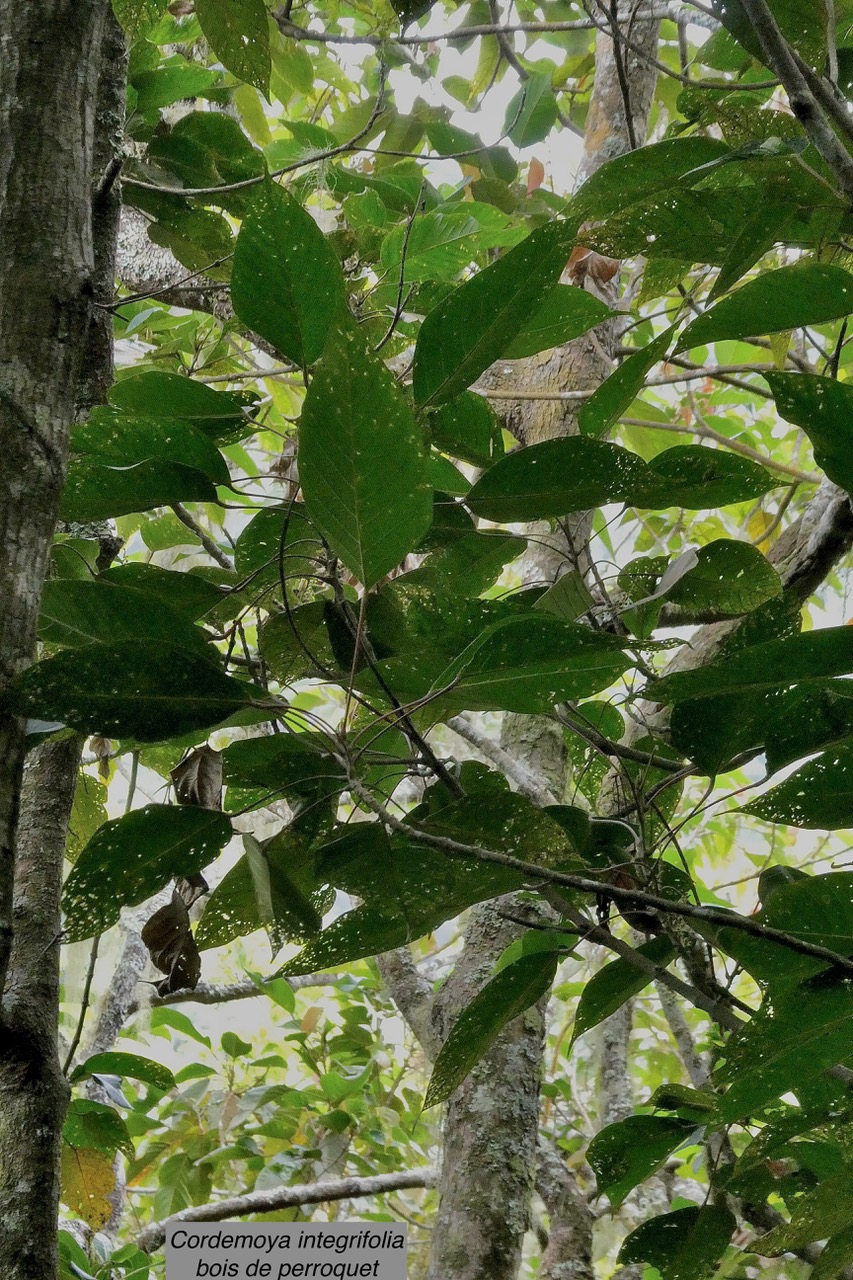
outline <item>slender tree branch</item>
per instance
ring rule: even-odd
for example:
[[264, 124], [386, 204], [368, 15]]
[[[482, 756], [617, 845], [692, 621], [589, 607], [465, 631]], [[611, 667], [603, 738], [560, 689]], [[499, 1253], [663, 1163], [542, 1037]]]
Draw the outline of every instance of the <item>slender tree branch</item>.
[[423, 1170], [407, 1171], [361, 1177], [356, 1176], [322, 1182], [279, 1187], [269, 1191], [256, 1191], [217, 1202], [189, 1207], [161, 1221], [150, 1224], [137, 1236], [137, 1246], [146, 1253], [152, 1253], [164, 1243], [168, 1226], [184, 1222], [215, 1222], [238, 1216], [274, 1212], [288, 1208], [375, 1196], [401, 1190], [432, 1187], [435, 1181], [435, 1171], [428, 1168]]
[[795, 52], [783, 35], [770, 9], [765, 0], [741, 0], [742, 7], [754, 30], [768, 65], [779, 78], [785, 89], [792, 109], [813, 144], [838, 181], [842, 191], [849, 201], [853, 201], [853, 159], [836, 134], [823, 111], [799, 63]]
[[348, 786], [388, 827], [412, 841], [438, 849], [451, 856], [469, 858], [514, 870], [536, 884], [554, 884], [598, 896], [603, 890], [617, 903], [646, 906], [663, 914], [679, 916], [737, 930], [757, 938], [776, 943], [796, 953], [818, 959], [847, 973], [853, 973], [853, 959], [819, 945], [811, 943], [732, 912], [669, 899], [642, 890], [622, 887], [593, 880], [588, 877], [554, 870], [518, 858], [504, 852], [471, 845], [419, 829], [394, 817], [350, 771], [346, 759], [335, 757], [336, 761], [348, 774]]
[[198, 537], [208, 555], [218, 564], [229, 572], [233, 572], [234, 566], [230, 559], [202, 527], [198, 523], [182, 504], [176, 502], [172, 504], [172, 510], [179, 520]]
[[495, 741], [489, 738], [474, 726], [467, 717], [460, 715], [449, 719], [446, 724], [452, 731], [471, 745], [478, 753], [498, 766], [508, 779], [514, 782], [521, 793], [526, 795], [540, 806], [556, 804], [557, 800], [548, 788], [544, 786], [536, 775]]

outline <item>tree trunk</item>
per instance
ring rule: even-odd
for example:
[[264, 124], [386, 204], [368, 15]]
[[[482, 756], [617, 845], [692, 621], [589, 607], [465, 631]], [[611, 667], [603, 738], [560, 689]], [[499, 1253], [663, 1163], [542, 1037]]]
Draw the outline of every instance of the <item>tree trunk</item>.
[[[121, 106], [111, 68], [98, 86], [108, 30], [114, 59], [119, 48], [108, 0], [0, 0], [0, 246], [0, 512], [0, 692], [33, 658], [40, 595], [64, 477], [69, 429], [80, 404], [92, 404], [109, 386], [111, 363], [109, 314], [92, 324], [93, 299], [112, 275], [106, 235], [96, 254], [92, 231], [115, 225], [115, 196], [97, 190], [103, 148], [95, 146], [95, 113], [109, 103], [114, 137], [121, 122]], [[32, 756], [24, 783], [24, 725], [0, 708], [0, 1272], [10, 1280], [48, 1280], [55, 1275], [61, 1134], [68, 1091], [58, 1058], [59, 906], [64, 849], [79, 752], [78, 739], [44, 745]]]

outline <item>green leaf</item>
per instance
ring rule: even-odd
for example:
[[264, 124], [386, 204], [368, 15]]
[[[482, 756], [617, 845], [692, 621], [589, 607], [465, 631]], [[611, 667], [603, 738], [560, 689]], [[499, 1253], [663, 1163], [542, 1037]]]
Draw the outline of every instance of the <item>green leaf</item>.
[[146, 641], [128, 641], [119, 646], [95, 644], [65, 651], [31, 666], [12, 684], [7, 698], [12, 711], [32, 718], [61, 721], [80, 731], [111, 737], [132, 737], [140, 741], [157, 741], [216, 725], [251, 702], [250, 689], [224, 674], [218, 666], [195, 652], [153, 646]]
[[327, 881], [364, 900], [362, 904], [336, 919], [278, 972], [285, 977], [319, 970], [392, 949], [423, 936], [471, 905], [522, 886], [521, 876], [503, 867], [450, 857], [436, 850], [412, 844], [392, 846], [380, 825], [362, 822], [340, 839], [322, 849], [319, 874]]
[[313, 847], [320, 833], [329, 823], [324, 809], [309, 809], [274, 837], [261, 843], [246, 833], [243, 838], [246, 853], [225, 876], [210, 896], [196, 934], [199, 950], [220, 946], [263, 927], [268, 933], [274, 955], [287, 942], [303, 942], [320, 931], [323, 914], [330, 904], [330, 896], [324, 883], [318, 880], [315, 869], [316, 857]]
[[69, 1079], [71, 1083], [90, 1078], [97, 1074], [108, 1074], [137, 1080], [150, 1085], [165, 1093], [174, 1087], [175, 1081], [171, 1071], [163, 1065], [138, 1055], [119, 1051], [95, 1053], [74, 1069]]
[[578, 425], [581, 435], [597, 437], [604, 434], [615, 421], [622, 416], [636, 398], [643, 386], [648, 372], [667, 354], [675, 327], [671, 326], [644, 348], [627, 357], [583, 405], [578, 416]]
[[832, 981], [820, 976], [802, 985], [771, 992], [758, 1012], [747, 1025], [727, 1042], [725, 1063], [716, 1073], [718, 1081], [730, 1085], [718, 1104], [722, 1123], [729, 1123], [759, 1112], [770, 1102], [790, 1090], [796, 1091], [827, 1068], [850, 1057], [851, 1031], [853, 1027], [853, 983], [849, 980]]
[[649, 476], [640, 493], [634, 496], [633, 504], [639, 507], [680, 507], [697, 510], [722, 506], [754, 499], [761, 496], [780, 483], [768, 470], [748, 459], [726, 451], [697, 445], [669, 448], [658, 454], [648, 463]]
[[235, 394], [215, 390], [211, 387], [187, 377], [159, 371], [146, 371], [125, 377], [111, 388], [109, 395], [110, 404], [130, 416], [149, 416], [153, 405], [157, 407], [158, 414], [168, 419], [178, 419], [188, 422], [214, 440], [246, 433], [251, 429], [246, 416], [246, 406]]
[[737, 1228], [737, 1221], [727, 1209], [714, 1205], [684, 1208], [650, 1219], [630, 1233], [622, 1245], [618, 1258], [619, 1263], [646, 1263], [656, 1268], [664, 1280], [702, 1280], [716, 1271], [716, 1264], [727, 1248]]
[[444, 716], [459, 710], [502, 710], [531, 714], [548, 714], [556, 703], [592, 695], [614, 682], [632, 663], [613, 640], [580, 625], [568, 624], [546, 616], [532, 615], [497, 623], [482, 633], [437, 679], [433, 691], [447, 690], [438, 703]]
[[243, 1040], [233, 1032], [225, 1031], [221, 1038], [221, 1048], [230, 1058], [235, 1059], [245, 1056], [252, 1051], [252, 1044]]
[[767, 252], [784, 236], [794, 212], [769, 202], [761, 204], [747, 221], [732, 243], [729, 251], [721, 267], [707, 301], [712, 302], [725, 293]]
[[169, 609], [195, 620], [210, 612], [222, 601], [222, 592], [216, 584], [192, 572], [166, 570], [156, 565], [134, 561], [112, 566], [98, 577], [100, 581], [132, 588], [163, 601]]
[[[643, 990], [653, 981], [653, 977], [620, 957], [607, 964], [591, 978], [582, 991], [575, 1016], [571, 1044], [587, 1031], [591, 1029], [622, 1007], [627, 1001]], [[638, 952], [654, 963], [665, 967], [675, 955], [675, 949], [671, 940], [662, 935], [646, 942], [637, 948]]]
[[345, 305], [345, 289], [340, 265], [329, 243], [309, 213], [280, 186], [268, 182], [257, 191], [237, 237], [232, 274], [231, 296], [235, 312], [241, 321], [272, 344], [285, 357], [303, 367], [317, 360], [323, 351], [331, 324]]
[[176, 1009], [166, 1006], [156, 1006], [146, 1014], [150, 1021], [151, 1030], [155, 1030], [160, 1027], [168, 1027], [208, 1048], [212, 1046], [209, 1038], [199, 1032], [190, 1018]]
[[227, 69], [239, 79], [255, 86], [268, 98], [271, 64], [268, 14], [263, 0], [195, 0], [195, 12], [204, 34], [216, 55]]
[[530, 75], [507, 106], [504, 130], [517, 147], [527, 147], [547, 137], [556, 121], [558, 110], [549, 73], [536, 72]]
[[416, 403], [423, 409], [453, 399], [473, 383], [498, 358], [543, 303], [565, 266], [574, 237], [574, 225], [554, 222], [538, 230], [496, 262], [454, 290], [448, 298], [428, 314], [421, 327], [416, 345], [414, 361], [414, 393]]
[[613, 314], [605, 304], [580, 287], [557, 284], [547, 295], [534, 316], [501, 354], [503, 359], [519, 359], [528, 357], [570, 341], [605, 321]]
[[155, 69], [145, 70], [131, 76], [131, 85], [137, 94], [136, 109], [143, 114], [151, 113], [186, 98], [194, 98], [205, 95], [221, 83], [221, 74], [196, 64], [192, 64], [179, 56], [170, 62], [162, 64]]
[[556, 972], [559, 956], [552, 950], [526, 955], [504, 968], [483, 987], [457, 1018], [436, 1059], [423, 1105], [425, 1110], [448, 1099], [476, 1065], [487, 1053], [505, 1026], [542, 998], [551, 987]]
[[782, 583], [778, 574], [758, 549], [750, 544], [727, 539], [718, 539], [699, 549], [697, 565], [683, 576], [668, 593], [668, 598], [674, 603], [696, 611], [711, 610], [733, 615], [746, 613], [782, 594]]
[[432, 520], [432, 499], [426, 454], [408, 402], [384, 364], [365, 350], [360, 332], [350, 327], [334, 329], [307, 395], [300, 420], [299, 470], [307, 511], [339, 557], [366, 587], [372, 587], [414, 548], [426, 532]]
[[674, 139], [647, 146], [611, 160], [599, 168], [583, 185], [572, 199], [571, 214], [581, 220], [601, 219], [660, 191], [669, 192], [678, 181], [697, 168], [729, 154], [730, 149], [726, 143], [709, 138], [695, 136]]
[[316, 561], [323, 551], [322, 541], [305, 511], [303, 503], [290, 503], [283, 506], [266, 507], [260, 510], [242, 530], [236, 541], [234, 557], [235, 569], [241, 578], [252, 575], [252, 587], [279, 581], [281, 573], [287, 581], [302, 577], [316, 570]]
[[781, 416], [805, 431], [812, 443], [816, 462], [831, 480], [849, 492], [853, 491], [853, 387], [828, 377], [783, 373], [765, 374]]
[[122, 640], [144, 640], [190, 649], [205, 654], [212, 661], [216, 660], [216, 652], [209, 648], [206, 634], [155, 595], [110, 581], [90, 580], [48, 580], [43, 589], [39, 619], [39, 637], [45, 642], [67, 646], [79, 646], [94, 642], [117, 643]]
[[[769, 0], [768, 7], [788, 42], [817, 70], [823, 71], [822, 60], [826, 52], [826, 11], [821, 0]], [[712, 0], [712, 8], [721, 23], [759, 63], [766, 62], [767, 57], [752, 21], [739, 0]]]
[[158, 22], [165, 12], [169, 0], [113, 0], [113, 10], [118, 21], [126, 33], [131, 43], [149, 30]]
[[821, 323], [845, 316], [853, 310], [853, 276], [845, 270], [833, 265], [809, 261], [801, 262], [762, 274], [713, 306], [687, 326], [678, 339], [677, 347], [679, 351], [725, 339], [742, 339], [751, 336], [778, 332]]
[[150, 804], [104, 824], [80, 854], [64, 888], [62, 903], [65, 919], [65, 939], [69, 942], [79, 941], [104, 931], [117, 921], [122, 905], [135, 905], [149, 897], [176, 876], [193, 874], [200, 871], [216, 858], [233, 833], [230, 820], [221, 813], [188, 805]]
[[853, 746], [849, 745], [829, 750], [796, 770], [781, 783], [743, 807], [741, 811], [764, 820], [807, 829], [836, 830], [853, 827]]
[[853, 629], [840, 626], [757, 644], [691, 671], [675, 673], [652, 682], [644, 695], [653, 701], [667, 703], [739, 691], [772, 689], [802, 682], [825, 681], [827, 677], [843, 675], [853, 672]]
[[71, 1147], [81, 1150], [94, 1149], [112, 1158], [120, 1150], [130, 1158], [135, 1155], [133, 1144], [125, 1122], [114, 1109], [103, 1104], [84, 1099], [73, 1099], [69, 1105], [63, 1128], [63, 1140]]
[[179, 502], [217, 502], [216, 489], [207, 476], [197, 470], [175, 462], [155, 460], [132, 463], [127, 466], [108, 465], [93, 457], [71, 458], [61, 505], [60, 514], [63, 521], [87, 523], [151, 509]]
[[613, 1209], [618, 1209], [632, 1189], [658, 1169], [674, 1150], [686, 1143], [696, 1131], [695, 1121], [673, 1117], [635, 1115], [606, 1127], [593, 1138], [587, 1149], [587, 1158], [596, 1175], [598, 1192], [608, 1196]]
[[433, 444], [444, 452], [476, 466], [487, 466], [503, 455], [502, 427], [499, 420], [489, 404], [484, 398], [471, 392], [464, 393], [432, 411], [428, 419]]
[[648, 474], [647, 466], [638, 456], [613, 444], [571, 436], [547, 441], [514, 451], [496, 463], [478, 480], [467, 496], [467, 504], [477, 516], [498, 522], [529, 521], [560, 516], [617, 501], [625, 501], [634, 491], [641, 491]]
[[257, 787], [280, 795], [316, 798], [317, 792], [328, 794], [344, 785], [345, 779], [338, 764], [326, 753], [324, 740], [309, 733], [280, 733], [272, 736], [238, 741], [225, 748], [222, 753], [223, 779], [228, 786]]

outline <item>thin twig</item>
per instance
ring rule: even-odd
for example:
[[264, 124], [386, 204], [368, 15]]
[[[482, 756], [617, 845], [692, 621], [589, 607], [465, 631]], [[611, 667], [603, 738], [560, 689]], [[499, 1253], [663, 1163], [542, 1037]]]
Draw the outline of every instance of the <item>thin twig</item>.
[[207, 553], [224, 569], [233, 572], [234, 566], [230, 559], [203, 528], [199, 525], [182, 504], [174, 503], [170, 505], [178, 519], [198, 537]]
[[85, 1022], [90, 1002], [90, 997], [98, 955], [101, 935], [97, 934], [93, 939], [84, 987], [81, 1000], [81, 1006], [75, 1031], [67, 1053], [63, 1068], [63, 1074], [67, 1075], [72, 1065], [82, 1037]]

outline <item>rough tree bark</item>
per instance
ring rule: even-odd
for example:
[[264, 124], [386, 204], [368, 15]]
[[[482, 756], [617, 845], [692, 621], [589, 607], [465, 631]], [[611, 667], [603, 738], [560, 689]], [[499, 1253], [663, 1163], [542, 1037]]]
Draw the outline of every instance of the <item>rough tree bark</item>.
[[[116, 225], [117, 197], [101, 179], [121, 124], [123, 93], [117, 94], [108, 58], [122, 60], [109, 0], [0, 0], [0, 427], [0, 599], [0, 693], [33, 656], [39, 600], [65, 472], [68, 433], [77, 411], [101, 399], [111, 376], [111, 329], [108, 314], [98, 317], [92, 302], [113, 288], [108, 229]], [[29, 759], [24, 777], [24, 725], [0, 708], [0, 1269], [9, 1280], [48, 1280], [55, 1275], [61, 1133], [68, 1091], [58, 1059], [59, 901], [67, 825], [79, 757], [78, 739], [43, 746]], [[101, 140], [96, 146], [96, 114]]]

